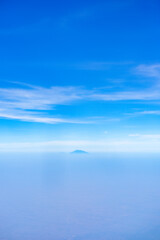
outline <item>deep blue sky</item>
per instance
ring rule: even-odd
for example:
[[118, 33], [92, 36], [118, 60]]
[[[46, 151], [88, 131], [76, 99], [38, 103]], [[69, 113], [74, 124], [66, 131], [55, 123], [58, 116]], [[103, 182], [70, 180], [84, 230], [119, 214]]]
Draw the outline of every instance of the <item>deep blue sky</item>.
[[1, 105], [0, 110], [0, 149], [26, 149], [37, 148], [41, 145], [44, 150], [65, 150], [69, 151], [73, 148], [84, 148], [90, 151], [120, 151], [157, 151], [160, 147], [160, 129], [159, 125], [160, 115], [160, 62], [159, 58], [160, 54], [159, 44], [160, 40], [160, 5], [159, 1], [130, 0], [124, 1], [33, 1], [0, 1], [0, 101]]

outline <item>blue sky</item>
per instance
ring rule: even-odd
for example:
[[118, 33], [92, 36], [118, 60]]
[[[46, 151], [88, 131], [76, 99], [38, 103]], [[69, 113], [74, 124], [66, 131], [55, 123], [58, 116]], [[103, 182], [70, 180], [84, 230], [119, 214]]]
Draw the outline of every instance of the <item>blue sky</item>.
[[0, 1], [0, 104], [0, 151], [71, 151], [78, 147], [90, 151], [160, 151], [160, 128], [159, 124], [160, 118], [160, 53], [159, 44], [160, 40], [159, 15], [160, 5], [159, 1], [129, 0], [107, 1], [10, 1]]

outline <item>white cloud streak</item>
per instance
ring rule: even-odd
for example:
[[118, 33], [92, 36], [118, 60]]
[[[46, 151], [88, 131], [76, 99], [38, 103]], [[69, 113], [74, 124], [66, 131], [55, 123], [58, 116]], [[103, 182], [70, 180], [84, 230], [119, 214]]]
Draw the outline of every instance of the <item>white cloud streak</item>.
[[140, 74], [144, 76], [151, 77], [160, 78], [160, 64], [154, 64], [150, 65], [143, 64], [139, 65], [136, 69], [137, 73]]
[[113, 92], [110, 94], [101, 94], [97, 93], [90, 95], [90, 97], [91, 99], [107, 101], [119, 101], [136, 100], [160, 100], [160, 91], [155, 89], [154, 90], [134, 91], [127, 91], [117, 92]]
[[36, 87], [32, 86], [34, 87], [28, 89], [16, 88], [0, 88], [0, 91], [1, 105], [4, 104], [9, 108], [9, 107], [13, 108], [28, 109], [45, 110], [52, 109], [53, 105], [65, 104], [69, 104], [70, 102], [78, 100], [82, 98], [81, 96], [82, 92], [83, 91], [78, 91], [78, 89], [73, 87], [54, 87], [48, 88]]
[[134, 134], [129, 134], [129, 137], [134, 137], [142, 139], [155, 140], [160, 139], [160, 134], [142, 134], [136, 133]]
[[135, 89], [137, 90], [134, 89], [130, 91], [124, 91], [114, 92], [114, 91], [108, 94], [109, 93], [101, 93], [95, 92], [97, 93], [92, 93], [90, 97], [93, 99], [97, 100], [110, 101], [132, 101], [136, 100], [141, 101], [160, 100], [160, 82], [159, 84], [160, 76], [160, 64], [148, 65], [143, 64], [138, 66], [135, 69], [136, 73], [140, 75], [149, 77], [150, 79], [154, 79], [158, 80], [153, 82], [151, 87], [149, 88], [144, 88], [143, 90]]
[[34, 114], [30, 115], [26, 115], [26, 113], [22, 114], [22, 113], [18, 115], [17, 112], [15, 114], [11, 113], [13, 114], [1, 113], [0, 111], [0, 116], [1, 118], [17, 120], [29, 122], [46, 123], [50, 124], [63, 123], [68, 123], [83, 124], [94, 123], [90, 121], [85, 120], [87, 121], [73, 119], [57, 118], [52, 117], [48, 117], [42, 116], [43, 117], [32, 115]]
[[81, 95], [83, 91], [78, 91], [78, 88], [70, 87], [57, 87], [45, 88], [33, 86], [28, 86], [31, 88], [0, 88], [0, 106], [1, 104], [0, 113], [0, 118], [14, 119], [22, 121], [34, 122], [54, 124], [57, 123], [88, 123], [92, 121], [86, 121], [74, 119], [69, 119], [59, 118], [52, 116], [45, 116], [51, 110], [53, 110], [56, 105], [64, 105], [69, 104], [74, 101], [80, 100], [82, 98]]
[[134, 116], [132, 117], [147, 115], [158, 115], [156, 116], [160, 115], [160, 110], [149, 110], [145, 111], [142, 111], [130, 113], [127, 113], [128, 116]]
[[121, 140], [113, 140], [113, 139], [106, 141], [107, 140], [101, 141], [103, 140], [89, 141], [84, 140], [79, 141], [75, 140], [56, 141], [38, 142], [25, 142], [21, 143], [17, 142], [13, 143], [0, 143], [0, 152], [71, 152], [75, 150], [76, 149], [82, 149], [89, 152], [160, 152], [160, 139], [158, 138], [154, 140], [156, 141], [150, 141], [150, 139], [145, 139], [133, 141], [125, 139]]
[[[14, 83], [21, 85], [21, 87], [11, 88], [0, 88], [0, 107], [1, 105], [0, 114], [0, 118], [16, 119], [22, 121], [37, 122], [53, 124], [56, 123], [86, 123], [91, 121], [76, 120], [74, 119], [67, 119], [50, 115], [52, 110], [58, 105], [66, 105], [73, 104], [73, 102], [88, 101], [154, 101], [160, 101], [160, 87], [159, 83], [154, 83], [152, 87], [145, 89], [141, 90], [137, 89], [132, 91], [113, 91], [111, 92], [106, 89], [93, 89], [87, 90], [80, 87], [65, 87], [55, 86], [48, 88], [41, 87], [29, 85], [21, 83]], [[160, 63], [155, 65], [140, 65], [136, 68], [139, 74], [146, 75], [150, 77], [155, 77], [158, 79], [160, 76]], [[150, 115], [152, 114], [159, 115], [160, 111], [142, 111], [142, 112], [130, 114], [133, 115]], [[107, 66], [108, 63], [95, 63], [90, 65], [94, 67], [96, 66], [100, 67]]]

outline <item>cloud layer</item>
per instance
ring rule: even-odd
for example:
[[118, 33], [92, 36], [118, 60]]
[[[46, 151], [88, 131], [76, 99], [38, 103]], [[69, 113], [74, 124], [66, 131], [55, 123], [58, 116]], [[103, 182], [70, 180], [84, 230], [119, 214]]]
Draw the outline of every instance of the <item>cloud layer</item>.
[[89, 152], [160, 152], [160, 137], [158, 136], [157, 138], [151, 141], [151, 139], [150, 138], [135, 140], [113, 140], [113, 139], [103, 141], [99, 139], [91, 141], [81, 140], [82, 141], [76, 140], [55, 141], [37, 142], [22, 142], [4, 143], [0, 143], [0, 152], [54, 152], [71, 152], [75, 150], [76, 149], [82, 149]]

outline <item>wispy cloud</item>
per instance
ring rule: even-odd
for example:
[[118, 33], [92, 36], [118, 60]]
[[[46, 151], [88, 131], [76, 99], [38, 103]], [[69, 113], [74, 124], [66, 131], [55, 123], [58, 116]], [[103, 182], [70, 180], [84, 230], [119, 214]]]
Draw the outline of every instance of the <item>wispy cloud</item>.
[[84, 99], [89, 100], [89, 95], [92, 94], [92, 91], [88, 91], [78, 87], [60, 87], [56, 86], [56, 87], [47, 88], [35, 86], [29, 84], [14, 82], [15, 84], [26, 88], [0, 88], [0, 106], [1, 104], [0, 113], [0, 118], [4, 118], [8, 119], [24, 121], [30, 122], [47, 123], [47, 124], [64, 123], [86, 124], [93, 123], [99, 123], [111, 121], [115, 121], [120, 120], [116, 118], [102, 117], [84, 117], [83, 119], [67, 118], [63, 116], [61, 117], [56, 117], [52, 110], [56, 113], [55, 109], [57, 105], [68, 105], [73, 103]]
[[[153, 81], [151, 87], [143, 88], [143, 91], [142, 89], [134, 88], [133, 90], [119, 91], [120, 92], [116, 91], [116, 93], [114, 90], [110, 93], [108, 95], [107, 91], [106, 93], [97, 92], [93, 93], [90, 97], [93, 99], [107, 101], [115, 101], [134, 100], [139, 100], [139, 101], [143, 100], [147, 101], [152, 100], [160, 100], [160, 86], [159, 82], [160, 76], [160, 64], [151, 65], [147, 65], [143, 64], [138, 66], [135, 68], [136, 73], [145, 77], [149, 77], [152, 81], [153, 77], [158, 81]], [[103, 64], [102, 62], [102, 66], [103, 68]], [[108, 66], [107, 63], [106, 66]]]
[[101, 94], [102, 93], [95, 93], [91, 95], [90, 94], [90, 98], [97, 100], [110, 101], [116, 101], [133, 100], [160, 100], [160, 93], [159, 89], [153, 89], [155, 90], [149, 89], [145, 89], [147, 90], [139, 91], [140, 90], [134, 91], [127, 91], [113, 92], [109, 94], [105, 93]]
[[78, 91], [78, 89], [73, 87], [53, 87], [49, 88], [37, 87], [33, 86], [33, 87], [28, 89], [20, 88], [0, 88], [1, 106], [5, 106], [3, 105], [4, 103], [7, 107], [23, 109], [29, 109], [44, 110], [51, 109], [54, 105], [63, 104], [67, 104], [73, 101], [81, 99], [82, 91]]
[[[160, 101], [160, 87], [158, 83], [154, 83], [150, 88], [142, 89], [134, 88], [133, 90], [119, 91], [115, 91], [115, 88], [111, 91], [107, 88], [100, 88], [86, 89], [81, 87], [67, 86], [53, 86], [49, 88], [30, 85], [31, 84], [19, 83], [15, 82], [16, 87], [8, 88], [0, 88], [0, 103], [1, 107], [0, 112], [0, 117], [2, 118], [15, 119], [23, 121], [37, 122], [50, 123], [50, 124], [67, 122], [74, 123], [86, 123], [91, 121], [78, 119], [67, 119], [64, 117], [56, 117], [56, 115], [53, 116], [52, 110], [56, 109], [56, 105], [67, 105], [75, 103], [79, 103], [82, 101], [136, 101]], [[158, 79], [160, 72], [160, 64], [155, 65], [141, 65], [137, 67], [138, 71], [142, 73], [143, 75], [147, 74], [151, 77], [155, 77]], [[151, 110], [149, 111], [142, 111], [129, 114], [127, 115], [160, 115], [160, 110]], [[106, 66], [110, 63], [93, 63], [93, 68]], [[105, 121], [109, 119], [109, 118], [99, 119], [92, 119], [94, 122]]]
[[0, 113], [0, 118], [15, 119], [22, 121], [35, 122], [47, 123], [51, 124], [58, 123], [86, 123], [90, 121], [77, 120], [73, 119], [59, 118], [52, 116], [46, 116], [46, 113], [54, 109], [55, 106], [60, 104], [62, 105], [69, 104], [74, 101], [76, 101], [82, 98], [81, 95], [83, 91], [78, 91], [78, 89], [73, 87], [57, 87], [45, 88], [28, 85], [25, 86], [29, 88], [0, 88], [0, 106], [1, 104]]
[[147, 111], [142, 111], [130, 113], [126, 114], [132, 116], [146, 115], [160, 115], [160, 110], [149, 110]]
[[160, 139], [160, 134], [142, 134], [136, 133], [134, 134], [129, 134], [129, 137], [134, 137], [144, 139], [153, 140]]
[[[43, 115], [32, 113], [30, 112], [29, 114], [25, 112], [22, 113], [21, 111], [15, 111], [15, 113], [11, 112], [12, 113], [6, 113], [2, 111], [2, 113], [0, 110], [0, 118], [2, 118], [16, 120], [24, 121], [29, 122], [45, 123], [49, 124], [64, 123], [84, 124], [92, 123], [94, 122], [90, 121], [77, 119], [71, 119], [61, 118], [51, 117], [47, 117]], [[39, 116], [36, 116], [37, 115]]]
[[142, 64], [136, 67], [136, 69], [137, 73], [142, 75], [144, 76], [151, 77], [160, 78], [160, 64], [158, 63], [159, 64], [154, 64], [150, 65]]

